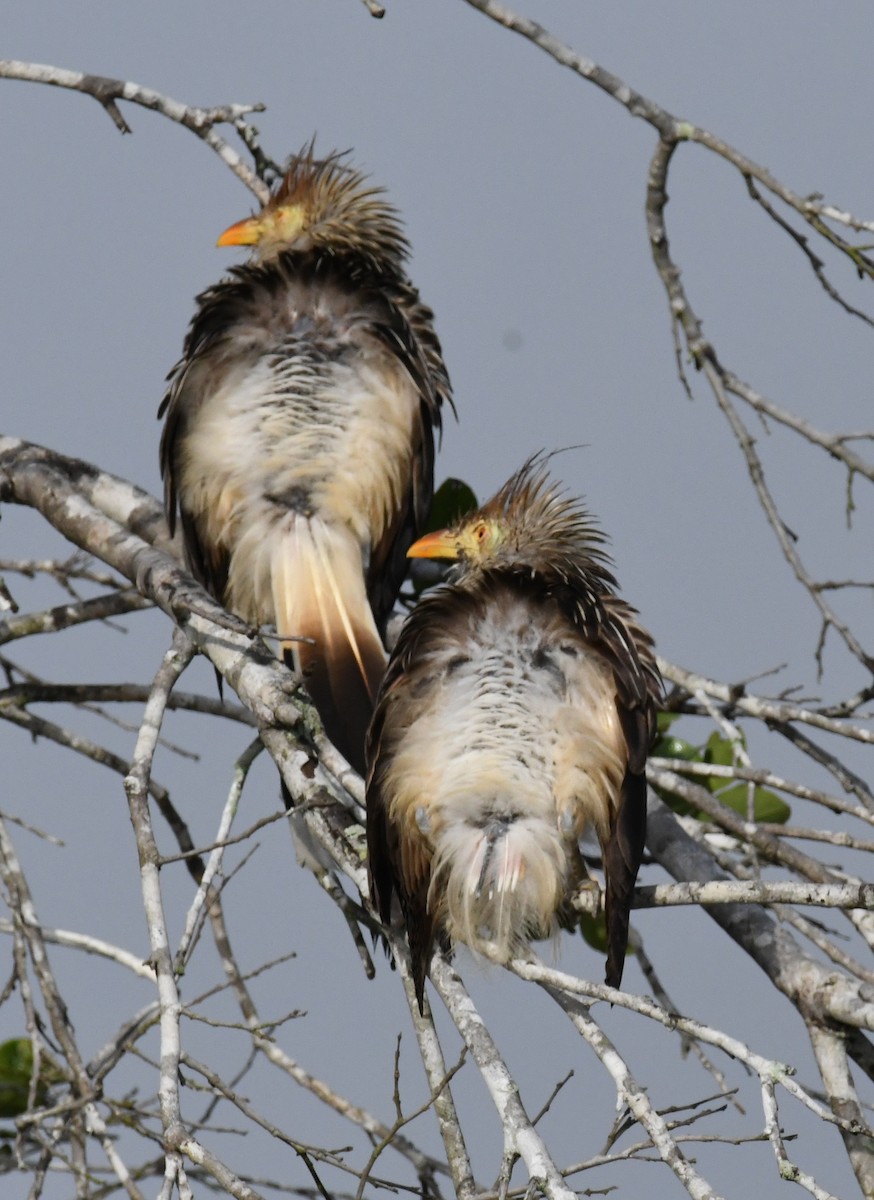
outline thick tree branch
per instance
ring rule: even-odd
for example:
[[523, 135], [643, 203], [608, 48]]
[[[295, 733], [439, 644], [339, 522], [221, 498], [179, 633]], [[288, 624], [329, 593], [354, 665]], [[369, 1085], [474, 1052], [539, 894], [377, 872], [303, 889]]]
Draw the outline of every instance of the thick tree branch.
[[[722, 683], [664, 662], [671, 710], [705, 722], [731, 744], [732, 765], [653, 760], [650, 778], [707, 820], [678, 819], [656, 801], [650, 819], [649, 851], [679, 882], [638, 889], [638, 905], [697, 903], [752, 957], [798, 1012], [811, 1039], [830, 1110], [777, 1064], [725, 1034], [649, 1001], [519, 962], [511, 969], [552, 993], [607, 1071], [616, 1089], [688, 1194], [702, 1198], [716, 1195], [683, 1150], [679, 1124], [651, 1107], [645, 1079], [592, 1019], [588, 1003], [601, 998], [675, 1031], [683, 1045], [714, 1045], [755, 1072], [761, 1096], [763, 1126], [781, 1174], [822, 1199], [831, 1195], [789, 1156], [778, 1101], [786, 1091], [818, 1118], [838, 1127], [863, 1194], [874, 1192], [870, 1131], [850, 1060], [858, 1066], [860, 1083], [874, 1078], [874, 1053], [864, 1032], [874, 1028], [874, 992], [869, 969], [838, 945], [834, 933], [788, 906], [805, 904], [844, 910], [858, 934], [874, 945], [872, 885], [843, 868], [871, 852], [874, 797], [868, 781], [841, 749], [871, 750], [874, 655], [841, 606], [849, 589], [872, 588], [869, 580], [817, 578], [784, 520], [742, 406], [836, 461], [847, 477], [847, 520], [853, 511], [853, 481], [874, 482], [870, 433], [826, 432], [762, 395], [724, 365], [690, 301], [666, 234], [667, 180], [675, 155], [697, 145], [735, 170], [762, 214], [792, 239], [828, 296], [853, 316], [872, 319], [845, 300], [826, 274], [833, 252], [867, 281], [874, 277], [869, 241], [874, 224], [817, 197], [803, 196], [712, 133], [667, 111], [530, 20], [491, 0], [466, 0], [487, 18], [520, 35], [654, 129], [657, 143], [648, 174], [647, 222], [653, 258], [669, 301], [679, 372], [687, 388], [682, 346], [706, 381], [733, 436], [782, 555], [820, 614], [819, 665], [828, 631], [835, 630], [864, 673], [851, 695], [823, 704], [752, 694], [748, 684]], [[88, 577], [112, 593], [82, 600], [71, 585], [78, 567], [47, 566], [71, 602], [0, 622], [0, 642], [63, 630], [156, 604], [183, 632], [155, 681], [127, 783], [154, 954], [148, 967], [101, 939], [41, 928], [8, 835], [2, 843], [3, 878], [11, 904], [14, 974], [1, 999], [18, 986], [36, 1059], [18, 1151], [28, 1136], [39, 1146], [34, 1197], [53, 1162], [64, 1154], [80, 1194], [86, 1194], [88, 1130], [102, 1145], [111, 1179], [139, 1200], [138, 1179], [108, 1134], [96, 1087], [155, 1019], [152, 1006], [115, 1035], [100, 1065], [82, 1063], [43, 946], [52, 940], [105, 958], [158, 984], [162, 1039], [160, 1107], [166, 1153], [162, 1197], [191, 1195], [188, 1176], [210, 1179], [233, 1196], [257, 1197], [256, 1187], [203, 1147], [198, 1122], [181, 1119], [181, 1019], [205, 1019], [194, 1004], [181, 1008], [176, 973], [191, 960], [209, 918], [228, 986], [239, 1006], [252, 1060], [263, 1059], [380, 1144], [388, 1140], [415, 1172], [423, 1195], [436, 1194], [436, 1177], [450, 1175], [457, 1195], [471, 1198], [477, 1191], [434, 1023], [418, 1016], [403, 942], [387, 930], [407, 995], [445, 1145], [446, 1163], [424, 1154], [393, 1125], [352, 1104], [286, 1054], [276, 1038], [277, 1023], [263, 1022], [233, 954], [224, 920], [221, 865], [249, 765], [262, 743], [278, 763], [294, 804], [292, 819], [318, 857], [317, 876], [351, 923], [377, 928], [374, 916], [344, 890], [346, 880], [366, 899], [361, 782], [326, 741], [312, 709], [257, 633], [222, 610], [183, 570], [155, 499], [88, 465], [5, 437], [0, 442], [0, 500], [33, 506], [74, 544], [107, 562], [133, 585], [119, 592], [111, 575]], [[198, 854], [180, 817], [174, 826], [186, 863], [197, 881], [179, 944], [172, 955], [161, 905], [161, 867], [150, 823], [148, 795], [170, 802], [150, 773], [163, 713], [172, 704], [247, 721], [260, 735], [239, 762], [211, 848]], [[138, 104], [177, 122], [205, 141], [263, 202], [276, 171], [247, 118], [264, 106], [192, 107], [132, 83], [25, 63], [2, 62], [0, 76], [78, 90], [99, 101], [122, 132], [131, 131], [119, 105]], [[561, 1168], [524, 1107], [499, 1050], [452, 970], [437, 956], [432, 977], [490, 1090], [506, 1135], [499, 1190], [506, 1197], [516, 1155], [524, 1159], [532, 1186], [554, 1196], [571, 1195]], [[8, 685], [0, 694], [0, 713], [27, 730], [119, 769], [121, 759], [32, 712], [33, 704], [143, 702], [144, 689], [130, 685], [46, 684], [2, 658]], [[238, 692], [244, 708], [169, 694], [176, 677], [195, 648], [204, 653]], [[41, 1003], [63, 1053], [75, 1096], [38, 1111]], [[777, 733], [805, 765], [800, 779], [757, 767], [743, 731], [752, 720]], [[308, 1154], [310, 1149], [258, 1112], [234, 1084], [189, 1058], [211, 1090], [270, 1135]], [[794, 825], [756, 820], [755, 793], [772, 788], [792, 799]], [[105, 1109], [150, 1139], [152, 1114], [106, 1101]], [[254, 173], [216, 131], [231, 124], [255, 160]], [[716, 778], [747, 791], [745, 815], [723, 803]], [[14, 612], [17, 598], [0, 581], [0, 611]], [[36, 561], [0, 564], [8, 574], [43, 569]], [[814, 784], [820, 769], [847, 798]], [[794, 928], [818, 947], [810, 952], [791, 935]], [[375, 0], [361, 0], [373, 17], [385, 11]], [[336, 1154], [313, 1152], [348, 1173]], [[649, 986], [660, 984], [655, 966], [647, 960]], [[815, 813], [840, 826], [817, 828]], [[814, 857], [819, 845], [830, 845], [829, 859]], [[838, 846], [853, 854], [835, 866]], [[38, 987], [30, 991], [28, 954]]]

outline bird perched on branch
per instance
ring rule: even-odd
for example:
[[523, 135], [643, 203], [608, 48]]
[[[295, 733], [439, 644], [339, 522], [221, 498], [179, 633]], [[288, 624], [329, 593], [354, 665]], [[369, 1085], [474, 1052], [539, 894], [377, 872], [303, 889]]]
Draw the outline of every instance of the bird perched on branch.
[[292, 162], [280, 186], [260, 213], [233, 225], [219, 237], [219, 246], [252, 246], [252, 260], [200, 295], [179, 362], [173, 370], [158, 416], [167, 413], [160, 453], [168, 521], [173, 532], [178, 511], [188, 564], [197, 578], [229, 609], [254, 626], [274, 625], [284, 659], [302, 674], [329, 736], [355, 768], [364, 770], [364, 736], [386, 660], [381, 635], [406, 571], [405, 551], [421, 530], [433, 490], [434, 431], [440, 429], [441, 405], [452, 398], [432, 315], [405, 274], [408, 248], [396, 210], [340, 153], [317, 159], [311, 142]]
[[453, 579], [425, 596], [403, 627], [385, 677], [368, 738], [367, 824], [372, 896], [386, 923], [396, 893], [407, 929], [419, 1006], [435, 940], [446, 948], [456, 939], [502, 963], [562, 924], [572, 923], [571, 896], [587, 878], [579, 841], [588, 826], [598, 836], [603, 856], [608, 953], [605, 980], [619, 986], [627, 945], [630, 902], [644, 844], [646, 821], [645, 766], [662, 689], [650, 636], [638, 625], [636, 612], [617, 595], [601, 532], [581, 504], [565, 497], [547, 474], [544, 455], [536, 455], [483, 507], [448, 530], [426, 535], [409, 548], [409, 556], [458, 560]]

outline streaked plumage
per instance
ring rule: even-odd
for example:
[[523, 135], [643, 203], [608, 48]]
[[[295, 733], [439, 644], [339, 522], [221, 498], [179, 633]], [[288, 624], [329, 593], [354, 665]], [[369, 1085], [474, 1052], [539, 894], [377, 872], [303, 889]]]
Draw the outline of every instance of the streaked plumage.
[[606, 982], [619, 986], [627, 944], [629, 907], [644, 844], [646, 817], [645, 765], [662, 688], [650, 637], [638, 624], [635, 611], [617, 595], [600, 531], [580, 503], [563, 497], [546, 472], [544, 456], [535, 456], [481, 509], [446, 531], [421, 538], [409, 555], [458, 559], [453, 579], [425, 596], [405, 624], [385, 676], [368, 739], [367, 815], [372, 895], [384, 921], [390, 920], [393, 895], [397, 895], [407, 928], [420, 1007], [434, 940], [447, 947], [457, 938], [496, 961], [505, 961], [570, 919], [569, 898], [586, 876], [578, 842], [588, 826], [597, 834], [603, 856], [608, 947]]
[[180, 362], [173, 369], [159, 415], [167, 414], [160, 450], [167, 516], [173, 530], [178, 512], [190, 569], [219, 600], [254, 626], [275, 625], [286, 660], [301, 671], [331, 739], [357, 769], [364, 770], [363, 738], [386, 661], [381, 636], [406, 570], [405, 552], [422, 527], [433, 489], [433, 439], [450, 386], [430, 313], [404, 272], [408, 249], [396, 212], [377, 188], [335, 154], [318, 161], [310, 144], [292, 163], [278, 190], [261, 213], [226, 229], [218, 244], [253, 246], [253, 259], [199, 296]]

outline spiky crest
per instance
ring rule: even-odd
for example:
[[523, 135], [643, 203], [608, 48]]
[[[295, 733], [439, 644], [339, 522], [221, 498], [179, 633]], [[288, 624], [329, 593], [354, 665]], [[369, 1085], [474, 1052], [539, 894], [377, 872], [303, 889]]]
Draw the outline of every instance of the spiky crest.
[[470, 575], [497, 570], [525, 573], [529, 577], [541, 576], [546, 583], [553, 581], [609, 593], [617, 586], [610, 569], [612, 562], [605, 548], [606, 537], [582, 501], [566, 495], [549, 473], [548, 464], [552, 454], [539, 451], [530, 457], [496, 494], [477, 511], [464, 517], [449, 534], [457, 539], [460, 560], [459, 581]]
[[[365, 258], [373, 270], [398, 270], [409, 254], [409, 247], [396, 209], [386, 200], [384, 188], [369, 185], [367, 175], [346, 161], [349, 151], [333, 152], [322, 158], [316, 158], [314, 138], [289, 162], [286, 174], [260, 215], [265, 230], [257, 251], [262, 259], [292, 249], [323, 249], [333, 253], [352, 252]], [[289, 239], [281, 219], [283, 212], [294, 212], [296, 216]]]

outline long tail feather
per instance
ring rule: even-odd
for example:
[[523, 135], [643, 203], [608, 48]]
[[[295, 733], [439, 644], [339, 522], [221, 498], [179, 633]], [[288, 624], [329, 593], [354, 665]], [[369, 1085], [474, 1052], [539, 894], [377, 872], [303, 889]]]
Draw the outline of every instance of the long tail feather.
[[301, 672], [328, 736], [355, 769], [365, 773], [364, 742], [377, 691], [385, 670], [386, 656], [367, 600], [360, 548], [350, 533], [298, 514], [273, 549], [271, 573], [275, 618], [284, 656]]
[[628, 940], [630, 911], [634, 887], [644, 848], [647, 797], [645, 776], [628, 770], [623, 782], [620, 806], [615, 827], [603, 848], [605, 873], [605, 910], [608, 950], [605, 977], [606, 984], [618, 988], [621, 983]]

